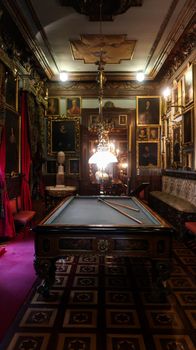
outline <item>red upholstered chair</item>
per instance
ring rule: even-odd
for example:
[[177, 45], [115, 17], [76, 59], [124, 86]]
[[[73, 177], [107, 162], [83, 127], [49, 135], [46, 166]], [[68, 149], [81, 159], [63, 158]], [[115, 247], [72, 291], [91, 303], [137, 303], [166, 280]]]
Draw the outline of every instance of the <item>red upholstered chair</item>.
[[191, 234], [195, 235], [196, 238], [196, 222], [187, 222], [186, 221], [185, 226], [188, 231], [190, 231]]
[[32, 210], [22, 210], [21, 207], [21, 197], [19, 196], [11, 199], [10, 200], [10, 206], [14, 219], [14, 221], [16, 229], [22, 230], [25, 233], [27, 233], [32, 224], [32, 221], [35, 216], [36, 212]]
[[188, 240], [187, 245], [195, 251], [196, 251], [196, 222], [185, 222], [185, 228], [186, 228], [189, 235], [189, 236]]

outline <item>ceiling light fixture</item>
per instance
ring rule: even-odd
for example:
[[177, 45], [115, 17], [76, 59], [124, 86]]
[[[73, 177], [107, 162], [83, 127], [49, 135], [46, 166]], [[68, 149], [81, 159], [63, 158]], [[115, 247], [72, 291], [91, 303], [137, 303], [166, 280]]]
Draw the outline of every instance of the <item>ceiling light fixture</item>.
[[[99, 93], [98, 97], [99, 103], [99, 113], [98, 144], [96, 151], [90, 158], [88, 162], [90, 164], [94, 164], [97, 166], [100, 176], [99, 178], [100, 182], [100, 194], [104, 194], [103, 187], [103, 183], [105, 171], [106, 167], [111, 163], [115, 163], [118, 162], [116, 155], [112, 152], [111, 145], [109, 141], [109, 129], [106, 128], [106, 123], [104, 123], [103, 112], [103, 89], [106, 79], [104, 74], [104, 70], [105, 62], [103, 58], [103, 51], [101, 46], [99, 60], [97, 63], [98, 69], [97, 81], [99, 85]], [[100, 36], [102, 36], [102, 18], [101, 14], [102, 10], [102, 1], [100, 1]]]
[[60, 72], [59, 76], [61, 81], [64, 82], [68, 80], [68, 73], [65, 71], [61, 71], [63, 72]]
[[145, 75], [143, 72], [139, 72], [136, 74], [136, 78], [138, 82], [140, 82], [144, 81]]

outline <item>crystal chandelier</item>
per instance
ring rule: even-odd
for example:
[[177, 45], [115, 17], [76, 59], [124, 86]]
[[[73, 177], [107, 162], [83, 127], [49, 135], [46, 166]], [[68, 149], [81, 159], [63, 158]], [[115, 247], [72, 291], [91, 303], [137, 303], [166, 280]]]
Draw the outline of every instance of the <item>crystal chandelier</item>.
[[[104, 71], [104, 67], [105, 63], [103, 57], [103, 51], [101, 47], [100, 54], [100, 58], [98, 62], [96, 63], [98, 66], [98, 70], [97, 81], [99, 85], [99, 97], [98, 95], [99, 103], [99, 120], [97, 128], [98, 132], [98, 143], [96, 151], [90, 158], [88, 162], [90, 163], [88, 164], [95, 164], [102, 175], [102, 179], [103, 178], [103, 174], [108, 164], [112, 163], [116, 163], [118, 162], [117, 158], [115, 154], [111, 152], [111, 146], [109, 140], [109, 129], [106, 122], [104, 122], [103, 113], [103, 87], [106, 80], [105, 78]], [[101, 15], [102, 1], [100, 3], [100, 35], [102, 35], [101, 19]]]

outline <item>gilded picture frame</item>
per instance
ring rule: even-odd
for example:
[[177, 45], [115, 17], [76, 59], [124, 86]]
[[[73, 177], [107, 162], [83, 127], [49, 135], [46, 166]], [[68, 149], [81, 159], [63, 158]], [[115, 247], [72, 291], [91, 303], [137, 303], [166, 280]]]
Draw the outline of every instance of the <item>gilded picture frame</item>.
[[148, 128], [145, 126], [138, 126], [137, 129], [137, 140], [142, 141], [147, 141], [148, 139]]
[[53, 116], [48, 118], [48, 134], [47, 132], [48, 138], [48, 155], [52, 156], [57, 154], [59, 151], [63, 151], [65, 154], [69, 155], [78, 154], [80, 150], [80, 117], [68, 117], [63, 115], [58, 117]]
[[137, 142], [137, 167], [140, 168], [155, 168], [160, 167], [159, 142]]
[[148, 137], [149, 141], [159, 141], [160, 137], [160, 128], [156, 126], [150, 126], [148, 129]]
[[186, 106], [193, 101], [193, 66], [191, 65], [187, 70], [184, 75], [184, 105]]
[[182, 125], [182, 141], [183, 145], [191, 145], [193, 142], [193, 109], [190, 109], [183, 114]]
[[54, 97], [52, 96], [48, 98], [48, 102], [47, 115], [53, 115], [53, 116], [61, 114], [60, 113], [60, 99], [58, 97]]
[[173, 126], [172, 144], [173, 148], [173, 163], [175, 167], [179, 167], [181, 165], [182, 161], [182, 146], [181, 148], [182, 142], [182, 135], [181, 131], [182, 125], [181, 123], [175, 123], [177, 124]]
[[119, 115], [119, 125], [127, 125], [127, 115], [121, 114], [123, 115]]
[[136, 104], [137, 124], [140, 125], [158, 125], [160, 124], [161, 110], [161, 101], [160, 96], [137, 96], [136, 99]]
[[66, 114], [69, 116], [76, 116], [74, 115], [78, 116], [81, 115], [81, 97], [69, 97], [67, 98], [66, 99]]

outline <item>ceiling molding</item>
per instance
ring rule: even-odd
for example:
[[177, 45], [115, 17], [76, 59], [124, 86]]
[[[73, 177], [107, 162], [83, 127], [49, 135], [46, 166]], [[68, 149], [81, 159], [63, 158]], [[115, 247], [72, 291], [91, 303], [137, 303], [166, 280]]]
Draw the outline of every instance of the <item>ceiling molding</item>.
[[29, 30], [29, 28], [25, 18], [24, 17], [21, 13], [20, 9], [15, 2], [16, 1], [8, 0], [2, 0], [2, 2], [5, 7], [9, 13], [19, 29], [20, 32], [28, 46], [31, 51], [31, 54], [34, 54], [35, 57], [42, 68], [44, 72], [49, 79], [51, 79], [54, 75], [51, 69], [47, 59], [43, 52], [40, 48], [39, 45], [33, 37]]
[[[149, 75], [152, 79], [155, 79], [161, 71], [167, 62], [169, 58], [169, 56], [171, 60], [172, 51], [175, 52], [176, 50], [176, 44], [181, 45], [177, 43], [179, 42], [186, 41], [186, 40], [182, 39], [187, 37], [187, 32], [190, 29], [186, 29], [188, 25], [188, 24], [192, 26], [192, 22], [196, 21], [195, 20], [195, 0], [190, 0], [187, 5], [181, 12], [172, 30], [167, 37], [161, 51], [155, 64], [152, 70]], [[181, 52], [178, 53], [181, 55]], [[173, 56], [175, 55], [174, 53]]]

